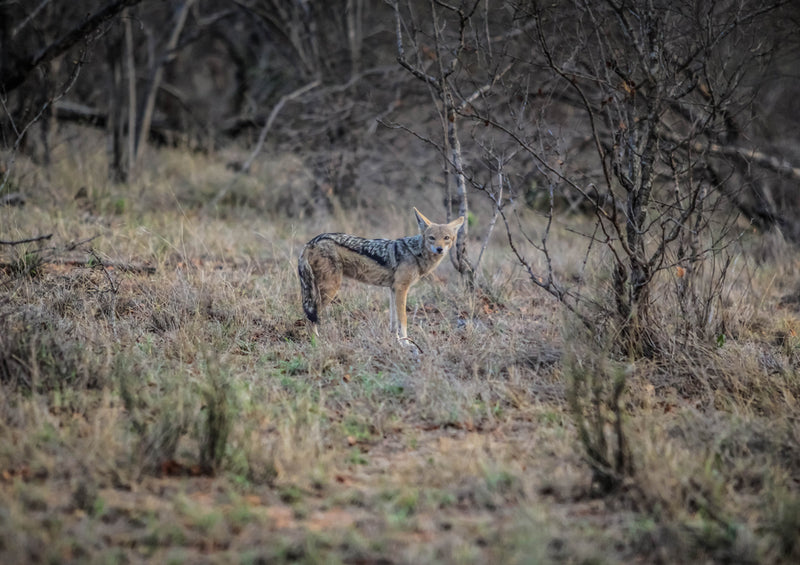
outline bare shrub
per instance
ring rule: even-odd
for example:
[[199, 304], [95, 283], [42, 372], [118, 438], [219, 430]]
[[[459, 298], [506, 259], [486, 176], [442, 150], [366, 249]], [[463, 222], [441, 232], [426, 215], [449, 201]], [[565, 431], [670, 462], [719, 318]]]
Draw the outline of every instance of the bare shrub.
[[234, 416], [231, 405], [232, 397], [230, 378], [222, 374], [219, 366], [209, 366], [207, 361], [206, 377], [207, 381], [202, 387], [201, 396], [204, 402], [203, 412], [204, 416], [199, 434], [200, 451], [199, 455], [201, 468], [206, 472], [212, 474], [219, 470], [225, 457], [230, 433]]
[[[502, 218], [511, 249], [535, 286], [547, 292], [588, 325], [598, 327], [613, 317], [620, 351], [653, 358], [661, 354], [666, 336], [659, 322], [672, 313], [658, 297], [666, 289], [675, 294], [683, 324], [682, 335], [698, 332], [706, 339], [718, 336], [720, 292], [739, 250], [732, 246], [743, 231], [733, 193], [738, 193], [741, 176], [723, 173], [718, 160], [721, 143], [728, 142], [744, 109], [752, 108], [758, 93], [748, 83], [774, 71], [769, 62], [787, 49], [781, 35], [764, 40], [764, 32], [788, 13], [780, 1], [744, 7], [711, 3], [701, 18], [694, 3], [590, 3], [580, 1], [549, 5], [508, 2], [503, 10], [482, 10], [478, 3], [448, 4], [435, 1], [423, 8], [410, 2], [395, 2], [399, 63], [430, 88], [432, 105], [442, 120], [441, 142], [419, 129], [413, 132], [441, 151], [450, 175], [484, 193], [495, 209], [493, 221]], [[608, 272], [610, 293], [595, 293], [580, 280], [571, 280], [558, 269], [554, 246], [557, 224], [565, 224], [584, 236], [585, 267]], [[543, 219], [536, 234], [520, 220], [525, 200], [534, 202]], [[680, 281], [670, 289], [656, 288], [664, 272], [680, 272]], [[575, 214], [588, 212], [594, 225], [587, 225]], [[765, 161], [753, 158], [750, 164], [770, 168]]]
[[623, 422], [625, 415], [622, 398], [626, 388], [626, 373], [629, 369], [615, 362], [615, 368], [609, 368], [612, 364], [602, 346], [608, 347], [608, 343], [602, 344], [587, 332], [576, 331], [562, 363], [562, 369], [567, 380], [567, 400], [578, 431], [578, 436], [588, 464], [592, 470], [593, 482], [600, 494], [607, 494], [618, 490], [633, 476], [635, 468], [632, 457], [629, 434]]

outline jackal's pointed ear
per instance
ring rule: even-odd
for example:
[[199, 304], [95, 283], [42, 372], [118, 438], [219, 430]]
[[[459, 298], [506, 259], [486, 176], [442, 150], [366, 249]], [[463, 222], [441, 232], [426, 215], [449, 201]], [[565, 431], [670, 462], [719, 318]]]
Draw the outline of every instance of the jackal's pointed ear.
[[417, 220], [420, 231], [424, 232], [427, 227], [432, 223], [414, 207], [414, 212]]
[[448, 224], [453, 228], [460, 228], [460, 227], [464, 222], [464, 218], [462, 215]]

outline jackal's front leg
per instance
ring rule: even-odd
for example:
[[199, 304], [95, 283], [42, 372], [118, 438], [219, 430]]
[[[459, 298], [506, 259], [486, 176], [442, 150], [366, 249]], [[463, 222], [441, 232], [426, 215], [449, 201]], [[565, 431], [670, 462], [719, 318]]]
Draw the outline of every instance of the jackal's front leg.
[[396, 307], [395, 290], [392, 288], [390, 288], [390, 303], [389, 307], [390, 319], [390, 331], [396, 335], [398, 335], [398, 328]]
[[408, 337], [407, 331], [406, 301], [409, 288], [408, 286], [400, 286], [394, 289], [394, 297], [397, 326], [397, 337], [402, 340]]

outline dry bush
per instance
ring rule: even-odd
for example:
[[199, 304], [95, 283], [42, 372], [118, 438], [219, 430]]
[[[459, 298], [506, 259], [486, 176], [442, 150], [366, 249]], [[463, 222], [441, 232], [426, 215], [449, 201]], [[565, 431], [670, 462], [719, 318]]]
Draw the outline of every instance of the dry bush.
[[[670, 272], [655, 288], [668, 287], [656, 294], [665, 300], [651, 330], [659, 339], [661, 354], [653, 359], [636, 359], [615, 348], [611, 323], [600, 336], [586, 333], [582, 324], [565, 326], [566, 351], [561, 366], [569, 385], [569, 400], [582, 450], [596, 480], [609, 501], [631, 508], [651, 520], [641, 532], [639, 551], [661, 561], [700, 560], [784, 563], [796, 557], [796, 530], [797, 476], [797, 426], [792, 417], [800, 391], [795, 354], [797, 314], [783, 297], [798, 275], [786, 258], [795, 252], [784, 246], [777, 258], [758, 265], [749, 256], [750, 243], [746, 241], [724, 275], [714, 282], [713, 273], [697, 273], [696, 290], [706, 289], [702, 297], [708, 333], [693, 331], [700, 326], [688, 321], [672, 290], [680, 278]], [[771, 307], [779, 309], [770, 317], [764, 312]]]

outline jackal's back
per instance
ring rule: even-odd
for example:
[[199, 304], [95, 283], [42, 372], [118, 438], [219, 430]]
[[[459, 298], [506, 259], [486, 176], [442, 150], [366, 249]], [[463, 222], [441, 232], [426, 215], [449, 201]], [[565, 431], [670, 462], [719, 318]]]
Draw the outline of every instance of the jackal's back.
[[411, 257], [419, 257], [422, 253], [422, 237], [418, 235], [395, 239], [369, 239], [342, 233], [325, 233], [317, 236], [307, 243], [307, 247], [314, 248], [326, 242], [331, 242], [341, 251], [348, 251], [370, 260], [379, 266], [390, 269], [396, 268], [398, 264]]

